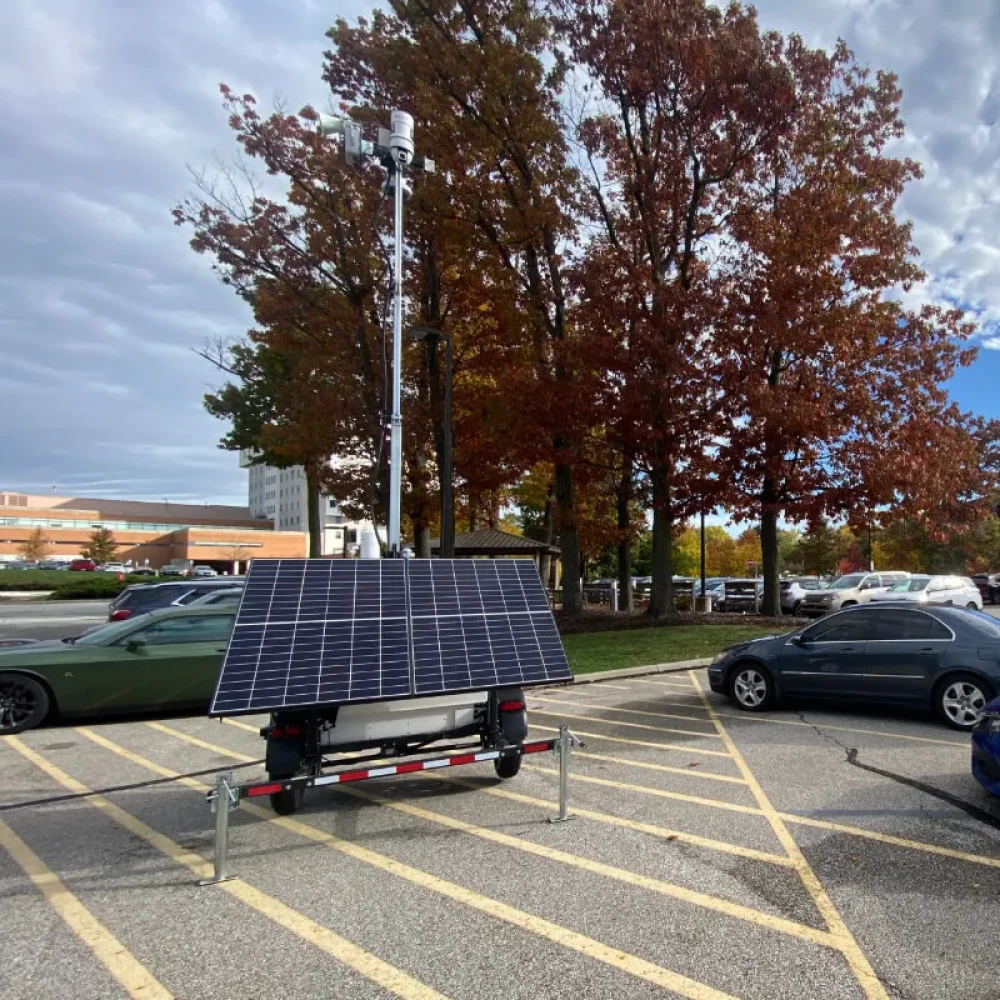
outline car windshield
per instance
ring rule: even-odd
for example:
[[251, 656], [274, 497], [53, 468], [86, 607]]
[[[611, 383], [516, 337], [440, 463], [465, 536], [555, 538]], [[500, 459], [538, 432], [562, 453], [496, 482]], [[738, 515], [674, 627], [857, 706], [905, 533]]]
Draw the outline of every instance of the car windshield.
[[74, 645], [89, 646], [104, 645], [115, 640], [135, 627], [135, 620], [126, 620], [124, 621], [111, 623], [103, 627], [90, 631], [74, 640]]
[[850, 574], [839, 578], [831, 585], [831, 589], [839, 590], [848, 589], [855, 589], [862, 583], [865, 578], [864, 574]]
[[898, 581], [889, 588], [888, 593], [920, 592], [926, 589], [930, 581], [930, 577], [924, 576], [920, 576]]

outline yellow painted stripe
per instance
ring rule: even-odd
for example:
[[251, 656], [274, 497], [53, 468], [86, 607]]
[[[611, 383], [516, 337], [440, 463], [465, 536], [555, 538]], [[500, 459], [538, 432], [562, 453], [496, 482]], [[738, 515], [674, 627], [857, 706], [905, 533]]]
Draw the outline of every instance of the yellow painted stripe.
[[[677, 841], [782, 867], [791, 867], [792, 863], [787, 857], [697, 835], [614, 815], [580, 808], [573, 806], [572, 815], [593, 821], [639, 832], [672, 841]], [[478, 785], [454, 776], [436, 772], [429, 772], [429, 776], [479, 792], [536, 807], [551, 812], [558, 808], [558, 802], [540, 799], [500, 787]]]
[[573, 758], [578, 757], [668, 773], [682, 775], [686, 777], [698, 778], [736, 784], [746, 784], [743, 778], [700, 770], [689, 767], [684, 768], [630, 760], [623, 758], [593, 753], [589, 751], [573, 750]]
[[[378, 985], [405, 1000], [448, 1000], [445, 996], [404, 972], [387, 963], [277, 900], [241, 881], [219, 882], [219, 888]], [[205, 859], [183, 847], [100, 795], [92, 795], [85, 801], [136, 836], [200, 878], [212, 877], [212, 867]], [[56, 782], [72, 792], [89, 793], [90, 789], [35, 752], [16, 737], [8, 737], [5, 742], [37, 766]], [[176, 777], [177, 773], [145, 760], [85, 727], [76, 730], [96, 743], [129, 760], [165, 777]], [[179, 778], [178, 783], [204, 792], [208, 786], [194, 780]]]
[[693, 723], [711, 725], [711, 720], [704, 716], [684, 715], [662, 712], [628, 709], [610, 705], [591, 702], [568, 701], [564, 699], [542, 698], [533, 697], [529, 695], [529, 712], [532, 702], [542, 702], [553, 705], [567, 705], [571, 707], [581, 707], [603, 711], [614, 712], [647, 717], [675, 719]]
[[[277, 817], [269, 811], [250, 802], [241, 806], [249, 813], [324, 846], [429, 890], [519, 928], [692, 1000], [736, 1000], [730, 995], [536, 916], [517, 909], [340, 838], [291, 817]], [[119, 755], [164, 776], [174, 773], [82, 727], [80, 732]], [[180, 783], [203, 790], [208, 787], [192, 779], [180, 779]], [[219, 884], [229, 892], [233, 886], [248, 888], [242, 883], [234, 881]], [[207, 869], [207, 864], [199, 857], [198, 862]], [[124, 813], [134, 823], [141, 822]], [[220, 747], [217, 752], [229, 752]]]
[[709, 701], [697, 676], [690, 673], [690, 680], [703, 702], [719, 733], [775, 834], [793, 862], [801, 880], [834, 937], [838, 939], [841, 951], [865, 994], [871, 1000], [889, 1000], [887, 992], [817, 876], [762, 788]]
[[[723, 751], [717, 751], [685, 745], [634, 740], [622, 737], [614, 737], [603, 734], [582, 731], [575, 728], [572, 730], [577, 736], [640, 747], [669, 751], [678, 751], [686, 754], [705, 755], [726, 758], [730, 758], [729, 754]], [[546, 732], [558, 732], [558, 728], [538, 725], [531, 723], [530, 729]]]
[[676, 673], [676, 680], [668, 679], [637, 679], [632, 682], [634, 684], [647, 684], [659, 687], [665, 687], [687, 691], [689, 688], [686, 678], [690, 675], [690, 671], [685, 671]]
[[[762, 816], [762, 811], [757, 807], [731, 803], [721, 800], [701, 797], [684, 793], [631, 784], [593, 776], [573, 773], [571, 779], [574, 783], [578, 782], [616, 788], [664, 798], [746, 814]], [[529, 770], [550, 775], [558, 775], [558, 770], [537, 765], [524, 763], [522, 768]]]
[[[990, 867], [1000, 868], [1000, 859], [953, 849], [925, 842], [908, 839], [863, 828], [821, 820], [789, 813], [779, 812], [778, 816], [786, 823], [809, 826], [850, 835], [856, 837]], [[574, 773], [570, 781], [591, 782], [641, 794], [677, 799], [708, 807], [757, 815], [764, 815], [758, 807], [737, 806], [722, 800], [701, 798], [647, 786], [638, 785], [601, 778], [594, 778]], [[632, 766], [658, 768], [658, 765], [613, 758], [603, 758]], [[551, 774], [558, 774], [554, 770], [541, 768], [535, 765], [524, 764], [524, 768], [538, 770]], [[594, 756], [586, 752], [574, 750], [573, 756]]]
[[600, 719], [595, 717], [558, 712], [539, 711], [536, 709], [533, 714], [538, 715], [590, 722], [595, 722], [622, 727], [640, 729], [648, 731], [680, 734], [709, 739], [717, 739], [722, 738], [716, 733], [676, 728], [655, 726], [637, 723]]
[[963, 743], [951, 740], [915, 736], [893, 732], [835, 725], [820, 722], [814, 723], [770, 718], [747, 713], [731, 713], [717, 712], [720, 718], [767, 723], [781, 725], [857, 733], [948, 746], [969, 753], [969, 746], [967, 742]]
[[0, 845], [8, 852], [55, 911], [88, 948], [131, 997], [146, 1000], [172, 1000], [173, 996], [76, 897], [55, 874], [6, 823], [0, 820]]
[[229, 718], [222, 718], [221, 722], [227, 725], [251, 732], [259, 736], [259, 731], [261, 727], [257, 727]]
[[[753, 908], [557, 849], [476, 825], [408, 803], [388, 799], [355, 787], [343, 786], [337, 791], [369, 801], [419, 819], [532, 855], [656, 893], [814, 943], [832, 947], [838, 947], [836, 938], [830, 933], [760, 911]], [[542, 803], [548, 809], [550, 803]]]
[[242, 753], [207, 742], [185, 732], [157, 722], [147, 722], [146, 725], [151, 728], [167, 735], [181, 740], [199, 748], [221, 755], [230, 757], [235, 760], [248, 763], [259, 759]]

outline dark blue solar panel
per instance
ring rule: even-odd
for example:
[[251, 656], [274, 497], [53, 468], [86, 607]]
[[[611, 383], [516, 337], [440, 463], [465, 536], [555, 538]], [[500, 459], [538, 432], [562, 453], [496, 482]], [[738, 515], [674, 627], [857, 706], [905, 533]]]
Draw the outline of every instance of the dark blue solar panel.
[[257, 560], [252, 563], [210, 714], [217, 715], [375, 700], [503, 686], [519, 686], [571, 679], [571, 674], [536, 566], [528, 560]]
[[414, 662], [414, 693], [419, 695], [481, 687], [520, 686], [571, 679], [571, 673], [538, 572], [530, 560], [413, 560], [409, 565], [411, 630]]

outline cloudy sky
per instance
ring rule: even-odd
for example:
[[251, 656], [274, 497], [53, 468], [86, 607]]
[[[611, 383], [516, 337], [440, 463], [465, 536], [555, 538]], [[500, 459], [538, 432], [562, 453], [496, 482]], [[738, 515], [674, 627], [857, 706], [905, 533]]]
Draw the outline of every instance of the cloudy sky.
[[[209, 339], [238, 337], [248, 325], [243, 309], [188, 247], [186, 234], [173, 226], [169, 210], [191, 187], [187, 166], [201, 166], [233, 151], [216, 88], [220, 81], [257, 94], [266, 107], [277, 93], [293, 108], [327, 100], [319, 75], [325, 30], [336, 15], [356, 16], [371, 6], [359, 0], [172, 0], [167, 4], [101, 0], [3, 0], [0, 11], [0, 488], [94, 496], [246, 503], [246, 476], [233, 456], [216, 448], [223, 426], [203, 412], [201, 398], [216, 376], [193, 351]], [[954, 394], [966, 408], [1000, 418], [1000, 143], [995, 125], [1000, 106], [1000, 2], [983, 0], [759, 0], [763, 25], [803, 34], [810, 43], [828, 45], [842, 35], [868, 65], [896, 70], [904, 86], [908, 152], [924, 164], [926, 178], [908, 192], [903, 202], [931, 277], [921, 296], [960, 304], [980, 318], [982, 356], [954, 385]]]

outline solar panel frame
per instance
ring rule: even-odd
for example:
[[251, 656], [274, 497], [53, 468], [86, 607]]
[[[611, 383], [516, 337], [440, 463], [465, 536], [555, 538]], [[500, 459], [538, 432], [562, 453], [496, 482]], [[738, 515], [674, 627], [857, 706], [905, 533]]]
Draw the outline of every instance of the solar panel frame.
[[537, 568], [531, 560], [280, 560], [255, 560], [251, 565], [209, 713], [214, 716], [427, 696], [500, 687], [555, 683], [572, 677]]

